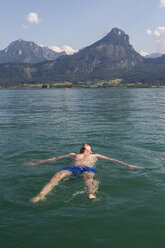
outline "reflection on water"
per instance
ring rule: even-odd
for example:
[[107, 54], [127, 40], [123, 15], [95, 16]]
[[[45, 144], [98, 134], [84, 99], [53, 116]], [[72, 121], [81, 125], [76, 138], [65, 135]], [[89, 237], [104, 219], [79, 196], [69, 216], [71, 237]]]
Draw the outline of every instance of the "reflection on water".
[[[65, 247], [72, 247], [76, 241], [80, 246], [95, 247], [122, 247], [164, 247], [164, 228], [165, 204], [163, 200], [165, 196], [165, 185], [164, 181], [165, 167], [165, 89], [70, 89], [66, 91], [62, 89], [31, 90], [13, 89], [0, 89], [0, 150], [1, 154], [0, 179], [1, 192], [0, 197], [0, 214], [1, 218], [0, 229], [2, 247], [51, 247], [55, 245]], [[144, 166], [143, 170], [133, 170], [107, 161], [99, 160], [97, 164], [98, 172], [96, 176], [100, 183], [96, 201], [88, 201], [82, 178], [73, 177], [69, 180], [61, 184], [48, 196], [46, 201], [35, 205], [29, 202], [61, 167], [69, 165], [69, 161], [65, 160], [38, 166], [24, 166], [24, 162], [42, 159], [72, 152], [79, 152], [80, 147], [85, 141], [92, 146], [94, 152], [99, 153], [133, 164]]]

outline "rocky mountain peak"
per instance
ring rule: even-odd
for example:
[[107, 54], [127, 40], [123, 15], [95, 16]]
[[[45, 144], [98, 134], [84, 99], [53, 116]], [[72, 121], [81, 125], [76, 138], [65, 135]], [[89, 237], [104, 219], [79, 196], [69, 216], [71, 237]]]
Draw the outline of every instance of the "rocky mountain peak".
[[52, 66], [54, 75], [58, 75], [59, 71], [63, 73], [58, 77], [61, 78], [61, 75], [68, 80], [71, 78], [77, 78], [81, 79], [92, 78], [97, 75], [97, 79], [98, 78], [112, 77], [113, 73], [117, 71], [119, 72], [129, 70], [139, 63], [143, 61], [144, 58], [138, 53], [137, 53], [129, 42], [129, 36], [123, 31], [117, 28], [113, 28], [107, 35], [100, 40], [81, 50], [76, 54], [71, 55], [73, 56], [68, 57], [64, 56], [59, 58]]
[[118, 37], [121, 37], [126, 38], [124, 37], [128, 38], [128, 35], [122, 30], [118, 28], [113, 28], [109, 33], [109, 35], [114, 35]]
[[63, 52], [59, 53], [53, 51], [47, 47], [43, 47], [39, 46], [33, 42], [31, 41], [26, 41], [22, 39], [18, 39], [18, 40], [11, 42], [6, 49], [0, 51], [0, 63], [13, 62], [33, 63], [37, 63], [48, 60], [54, 60], [58, 58], [60, 56], [66, 54]]
[[126, 46], [124, 45], [129, 44], [129, 36], [122, 30], [118, 28], [113, 28], [108, 34], [99, 41], [100, 43], [111, 44], [120, 45], [122, 45]]

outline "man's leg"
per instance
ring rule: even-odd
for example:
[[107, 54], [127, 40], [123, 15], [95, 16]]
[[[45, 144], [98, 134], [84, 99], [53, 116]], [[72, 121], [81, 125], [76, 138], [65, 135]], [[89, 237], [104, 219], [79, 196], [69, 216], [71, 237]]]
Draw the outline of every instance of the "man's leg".
[[99, 183], [98, 181], [93, 179], [94, 175], [94, 173], [93, 172], [89, 172], [87, 171], [83, 173], [84, 182], [87, 187], [87, 189], [89, 194], [88, 198], [89, 197], [90, 199], [95, 198], [97, 197], [93, 194], [97, 191]]
[[67, 176], [71, 175], [72, 173], [69, 171], [65, 170], [61, 170], [61, 171], [56, 173], [52, 178], [48, 184], [46, 184], [39, 194], [35, 197], [31, 199], [31, 202], [37, 202], [41, 200], [44, 200], [45, 196], [57, 185], [59, 184], [60, 180]]

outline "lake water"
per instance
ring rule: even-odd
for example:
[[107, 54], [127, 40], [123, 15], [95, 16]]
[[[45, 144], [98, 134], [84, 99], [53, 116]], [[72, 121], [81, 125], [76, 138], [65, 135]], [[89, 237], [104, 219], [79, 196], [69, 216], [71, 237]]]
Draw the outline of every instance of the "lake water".
[[[4, 248], [15, 247], [20, 248], [85, 247], [102, 248], [106, 247], [119, 248], [165, 248], [165, 89], [71, 89], [67, 90], [61, 89], [0, 89], [0, 247]], [[73, 177], [69, 180], [62, 183], [48, 195], [46, 200], [33, 205], [29, 200], [36, 195], [58, 170], [69, 165], [68, 159], [36, 166], [26, 166], [24, 162], [34, 161], [72, 152], [78, 152], [83, 142], [89, 143], [95, 152], [121, 160], [131, 164], [141, 165], [145, 169], [130, 169], [121, 165], [103, 160], [97, 161], [97, 173], [96, 177], [100, 182], [99, 189], [97, 193], [97, 200], [89, 200], [85, 191], [83, 182], [81, 177]]]

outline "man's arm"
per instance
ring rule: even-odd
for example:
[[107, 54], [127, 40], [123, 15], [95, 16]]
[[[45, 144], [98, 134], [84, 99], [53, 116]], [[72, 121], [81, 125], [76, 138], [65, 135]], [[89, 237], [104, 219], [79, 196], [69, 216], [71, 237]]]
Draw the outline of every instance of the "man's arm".
[[60, 160], [66, 158], [70, 158], [74, 156], [76, 154], [74, 153], [70, 153], [68, 154], [56, 157], [50, 158], [44, 160], [40, 160], [34, 163], [33, 162], [25, 163], [23, 164], [28, 165], [37, 165], [45, 163], [45, 162], [54, 161]]
[[107, 157], [100, 154], [96, 154], [96, 157], [99, 158], [111, 161], [122, 164], [131, 168], [143, 168], [135, 165], [128, 164], [124, 162], [117, 160], [116, 159]]

